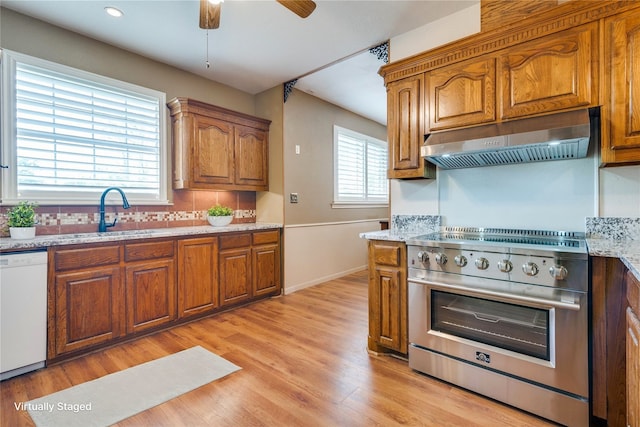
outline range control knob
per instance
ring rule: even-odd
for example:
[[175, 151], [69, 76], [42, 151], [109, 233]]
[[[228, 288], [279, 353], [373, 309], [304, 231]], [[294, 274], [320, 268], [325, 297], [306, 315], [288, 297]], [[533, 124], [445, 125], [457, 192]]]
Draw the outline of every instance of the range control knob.
[[476, 267], [481, 270], [486, 270], [489, 266], [489, 262], [486, 258], [482, 257], [476, 259], [475, 262]]
[[499, 270], [502, 272], [507, 273], [511, 272], [513, 268], [513, 265], [511, 261], [506, 259], [502, 259], [504, 260], [499, 261], [497, 265]]
[[533, 262], [528, 262], [524, 264], [523, 263], [522, 269], [525, 274], [529, 276], [534, 276], [538, 274], [539, 270], [538, 265]]
[[463, 255], [456, 255], [454, 259], [455, 264], [459, 267], [463, 267], [467, 265], [467, 258]]
[[420, 251], [417, 253], [417, 257], [420, 262], [425, 263], [429, 261], [429, 256], [428, 252], [422, 251]]
[[549, 272], [552, 277], [556, 280], [563, 280], [567, 277], [568, 273], [567, 269], [563, 266], [557, 266], [557, 265], [549, 268]]
[[439, 265], [443, 265], [447, 263], [448, 259], [445, 253], [437, 253], [435, 257], [435, 262]]

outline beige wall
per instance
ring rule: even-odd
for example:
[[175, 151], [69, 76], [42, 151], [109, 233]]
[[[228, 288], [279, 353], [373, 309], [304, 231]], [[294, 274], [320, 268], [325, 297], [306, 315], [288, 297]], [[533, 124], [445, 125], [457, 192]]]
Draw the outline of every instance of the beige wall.
[[[377, 219], [389, 217], [387, 208], [367, 209], [332, 209], [333, 185], [333, 128], [334, 124], [386, 141], [386, 128], [378, 124], [295, 89], [284, 105], [282, 85], [254, 96], [175, 68], [22, 15], [0, 7], [0, 47], [5, 48], [102, 75], [165, 92], [168, 100], [177, 96], [190, 97], [237, 111], [266, 118], [272, 121], [269, 134], [270, 144], [270, 192], [257, 192], [255, 200], [258, 220], [285, 224], [283, 252], [284, 256], [285, 290], [295, 290], [318, 283], [323, 280], [343, 275], [366, 266], [366, 241], [359, 238], [359, 232], [375, 230], [379, 227]], [[301, 203], [294, 205], [288, 204], [289, 192], [298, 192]], [[174, 199], [181, 200], [184, 194], [191, 201], [195, 195], [174, 191]], [[296, 155], [294, 149], [296, 144], [301, 146], [301, 155]], [[209, 192], [197, 192], [197, 196], [208, 196]], [[167, 135], [171, 135], [168, 120]]]
[[283, 197], [284, 185], [283, 142], [283, 87], [280, 85], [276, 87], [256, 95], [256, 115], [271, 120], [269, 136], [269, 192], [257, 192], [257, 220], [263, 222], [284, 223], [284, 201]]
[[[387, 208], [365, 209], [335, 209], [330, 206], [333, 200], [333, 124], [386, 141], [386, 127], [298, 90], [293, 90], [284, 106], [284, 162], [286, 166], [284, 179], [285, 219], [287, 225], [331, 222], [381, 218], [388, 217]], [[289, 203], [289, 193], [298, 193], [299, 203], [295, 204]], [[300, 145], [300, 154], [295, 154], [295, 145]]]
[[[386, 141], [386, 127], [300, 91], [294, 89], [284, 105], [284, 131], [283, 156], [285, 168], [284, 177], [284, 211], [285, 215], [284, 246], [285, 261], [284, 274], [284, 292], [288, 293], [365, 268], [367, 264], [367, 253], [366, 240], [358, 238], [360, 233], [379, 229], [378, 219], [388, 217], [387, 208], [367, 208], [334, 209], [330, 206], [333, 200], [333, 124]], [[299, 204], [289, 204], [289, 195], [293, 192], [299, 195]], [[295, 154], [295, 145], [300, 145], [300, 154]]]
[[195, 75], [176, 68], [97, 41], [4, 8], [0, 8], [0, 46], [4, 48], [83, 70], [161, 91], [166, 93], [167, 101], [175, 97], [190, 97], [237, 111], [249, 114], [255, 114], [254, 97], [249, 94]]

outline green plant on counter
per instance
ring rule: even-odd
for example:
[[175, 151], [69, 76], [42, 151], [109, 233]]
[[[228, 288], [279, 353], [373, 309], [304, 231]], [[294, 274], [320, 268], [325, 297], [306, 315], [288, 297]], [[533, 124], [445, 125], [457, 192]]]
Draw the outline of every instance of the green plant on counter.
[[230, 207], [222, 206], [218, 204], [208, 209], [207, 212], [209, 216], [232, 216], [234, 212]]
[[14, 207], [9, 209], [7, 213], [8, 220], [7, 221], [7, 227], [31, 227], [35, 226], [36, 221], [35, 214], [35, 209], [38, 205], [34, 202], [23, 201]]

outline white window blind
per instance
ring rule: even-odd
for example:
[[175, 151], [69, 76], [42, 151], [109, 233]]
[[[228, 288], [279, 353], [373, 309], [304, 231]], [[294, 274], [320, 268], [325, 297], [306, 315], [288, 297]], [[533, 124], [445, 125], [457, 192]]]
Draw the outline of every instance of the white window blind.
[[[42, 201], [53, 200], [81, 203], [85, 201], [95, 204], [104, 188], [114, 186], [123, 189], [130, 201], [151, 202], [166, 202], [165, 157], [163, 150], [164, 94], [72, 69], [60, 70], [60, 66], [37, 60], [29, 61], [20, 57], [11, 61], [9, 72], [11, 120], [7, 122], [13, 129], [5, 135], [12, 146], [8, 153], [11, 188], [3, 188], [3, 199], [26, 199]], [[3, 53], [3, 73], [7, 71], [4, 63], [7, 59]]]
[[334, 181], [334, 203], [388, 204], [387, 156], [387, 143], [359, 133], [335, 126], [334, 131], [335, 176]]

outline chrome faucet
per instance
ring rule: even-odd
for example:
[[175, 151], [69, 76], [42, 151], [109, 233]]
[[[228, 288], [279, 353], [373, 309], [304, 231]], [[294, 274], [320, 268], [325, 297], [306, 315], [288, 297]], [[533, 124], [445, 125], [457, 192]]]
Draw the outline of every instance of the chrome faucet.
[[120, 188], [114, 187], [108, 187], [101, 195], [99, 212], [100, 214], [100, 220], [98, 230], [98, 232], [106, 232], [108, 227], [114, 227], [118, 218], [114, 218], [114, 221], [111, 223], [106, 223], [105, 218], [105, 198], [108, 192], [112, 190], [118, 191], [122, 197], [123, 203], [123, 208], [126, 209], [130, 208], [128, 201], [124, 193]]

